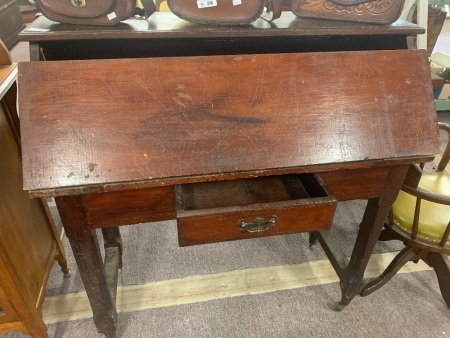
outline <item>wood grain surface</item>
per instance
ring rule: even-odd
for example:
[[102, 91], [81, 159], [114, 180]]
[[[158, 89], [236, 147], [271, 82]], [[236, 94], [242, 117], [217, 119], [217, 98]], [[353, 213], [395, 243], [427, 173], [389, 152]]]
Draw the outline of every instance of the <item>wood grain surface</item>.
[[23, 63], [19, 67], [19, 100], [22, 128], [24, 188], [33, 191], [52, 190], [54, 196], [63, 188], [82, 186], [100, 186], [150, 181], [160, 185], [164, 179], [172, 179], [179, 183], [189, 182], [191, 176], [207, 180], [211, 174], [229, 174], [243, 172], [248, 176], [265, 170], [281, 168], [297, 168], [314, 165], [350, 164], [354, 168], [367, 166], [367, 162], [436, 153], [439, 145], [433, 96], [427, 56], [424, 51], [399, 51], [382, 51], [194, 57], [44, 62]]

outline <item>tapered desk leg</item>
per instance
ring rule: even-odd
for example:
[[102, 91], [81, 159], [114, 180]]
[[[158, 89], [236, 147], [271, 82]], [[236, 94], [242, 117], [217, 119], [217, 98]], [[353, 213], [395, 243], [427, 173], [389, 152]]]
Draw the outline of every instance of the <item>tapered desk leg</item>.
[[107, 285], [107, 281], [104, 267], [95, 230], [91, 230], [87, 222], [86, 215], [81, 196], [56, 197], [55, 199], [67, 237], [69, 241], [85, 288], [92, 308], [94, 321], [98, 331], [99, 332], [110, 338], [115, 337], [116, 333], [117, 312], [111, 294]]
[[347, 267], [342, 273], [340, 283], [342, 294], [341, 300], [336, 306], [336, 310], [342, 310], [362, 290], [364, 273], [373, 250], [377, 241], [390, 208], [397, 196], [407, 172], [409, 165], [395, 166], [391, 167], [380, 196], [369, 200], [363, 217], [351, 257]]
[[114, 227], [110, 228], [102, 228], [102, 232], [104, 241], [104, 246], [106, 251], [109, 248], [117, 248], [119, 253], [119, 268], [122, 268], [122, 255], [123, 251], [122, 240], [119, 229], [119, 227]]

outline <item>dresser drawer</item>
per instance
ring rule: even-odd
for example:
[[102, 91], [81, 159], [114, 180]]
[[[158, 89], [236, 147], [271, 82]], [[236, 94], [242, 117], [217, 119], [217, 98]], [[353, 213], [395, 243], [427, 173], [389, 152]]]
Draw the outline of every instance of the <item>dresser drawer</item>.
[[179, 245], [183, 246], [224, 241], [259, 237], [300, 232], [306, 232], [329, 228], [332, 224], [337, 201], [317, 174], [298, 174], [255, 178], [230, 181], [208, 182], [182, 185], [176, 186], [177, 221], [178, 225]]

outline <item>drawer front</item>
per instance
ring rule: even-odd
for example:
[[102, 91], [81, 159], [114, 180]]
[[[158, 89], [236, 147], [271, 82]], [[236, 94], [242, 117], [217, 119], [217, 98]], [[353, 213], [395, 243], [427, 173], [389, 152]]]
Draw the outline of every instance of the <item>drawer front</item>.
[[[280, 184], [274, 184], [266, 181], [272, 179], [279, 182], [280, 177], [243, 180], [242, 189], [247, 197], [240, 198], [234, 187], [231, 190], [227, 187], [235, 182], [223, 182], [223, 187], [215, 182], [215, 189], [192, 189], [192, 186], [177, 188], [177, 208], [182, 209], [187, 203], [190, 210], [177, 210], [177, 217], [179, 241], [180, 246], [200, 244], [294, 233], [314, 231], [331, 227], [333, 220], [337, 202], [318, 177], [314, 176], [317, 181], [313, 184], [315, 188], [319, 187], [320, 193], [315, 192], [311, 194], [305, 190], [305, 196], [297, 196], [298, 186], [290, 186], [291, 178], [286, 183], [286, 189], [285, 193], [279, 191]], [[243, 206], [242, 200], [249, 201], [249, 192], [259, 200], [263, 199], [263, 203], [251, 203]], [[218, 196], [220, 207], [214, 207], [210, 201], [214, 200], [213, 196]], [[233, 192], [236, 197], [236, 201], [225, 201]], [[266, 186], [270, 196], [266, 198], [261, 196]], [[262, 180], [261, 184], [257, 184], [255, 189], [252, 180]], [[195, 205], [209, 205], [204, 209], [196, 209]], [[190, 197], [185, 197], [182, 193], [191, 193]], [[183, 205], [182, 199], [190, 201]], [[312, 175], [303, 175], [310, 179]], [[292, 199], [286, 199], [287, 195]], [[276, 200], [284, 197], [284, 200]], [[249, 181], [249, 186], [245, 183]]]
[[368, 199], [380, 196], [386, 180], [389, 171], [387, 167], [381, 167], [377, 168], [373, 168], [351, 169], [339, 170], [321, 173], [320, 175], [327, 186], [333, 193], [336, 198], [340, 201], [358, 199]]
[[101, 193], [83, 196], [83, 202], [85, 206], [87, 218], [91, 228], [109, 227], [129, 224], [133, 224], [174, 219], [176, 215], [175, 210], [175, 198], [173, 186], [165, 186], [127, 191]]

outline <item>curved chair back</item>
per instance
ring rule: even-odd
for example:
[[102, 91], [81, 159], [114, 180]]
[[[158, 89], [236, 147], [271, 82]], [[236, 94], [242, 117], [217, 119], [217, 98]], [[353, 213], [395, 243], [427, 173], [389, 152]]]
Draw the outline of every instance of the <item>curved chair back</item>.
[[425, 164], [411, 166], [406, 179], [396, 200], [392, 207], [389, 220], [379, 238], [380, 241], [399, 240], [407, 245], [397, 255], [381, 275], [370, 281], [363, 287], [361, 295], [366, 296], [382, 287], [409, 261], [417, 262], [421, 259], [434, 269], [437, 276], [441, 293], [446, 303], [450, 308], [450, 262], [447, 256], [450, 254], [450, 171], [448, 167], [450, 156], [450, 126], [439, 122], [439, 129], [446, 132], [448, 140], [441, 158], [437, 165]]
[[[417, 166], [410, 171], [414, 171], [419, 172], [420, 179], [417, 185], [411, 184], [414, 180], [410, 181], [406, 180], [398, 197], [392, 208], [391, 226], [399, 228], [399, 233], [405, 236], [408, 242], [410, 240], [421, 246], [429, 246], [430, 251], [439, 251], [444, 250], [450, 254], [450, 248], [445, 247], [449, 245], [450, 225], [450, 172], [445, 170], [449, 162], [450, 154], [450, 141], [448, 141], [443, 154], [437, 165], [427, 165], [423, 167]], [[439, 122], [439, 128], [444, 131], [450, 136], [450, 126]]]

